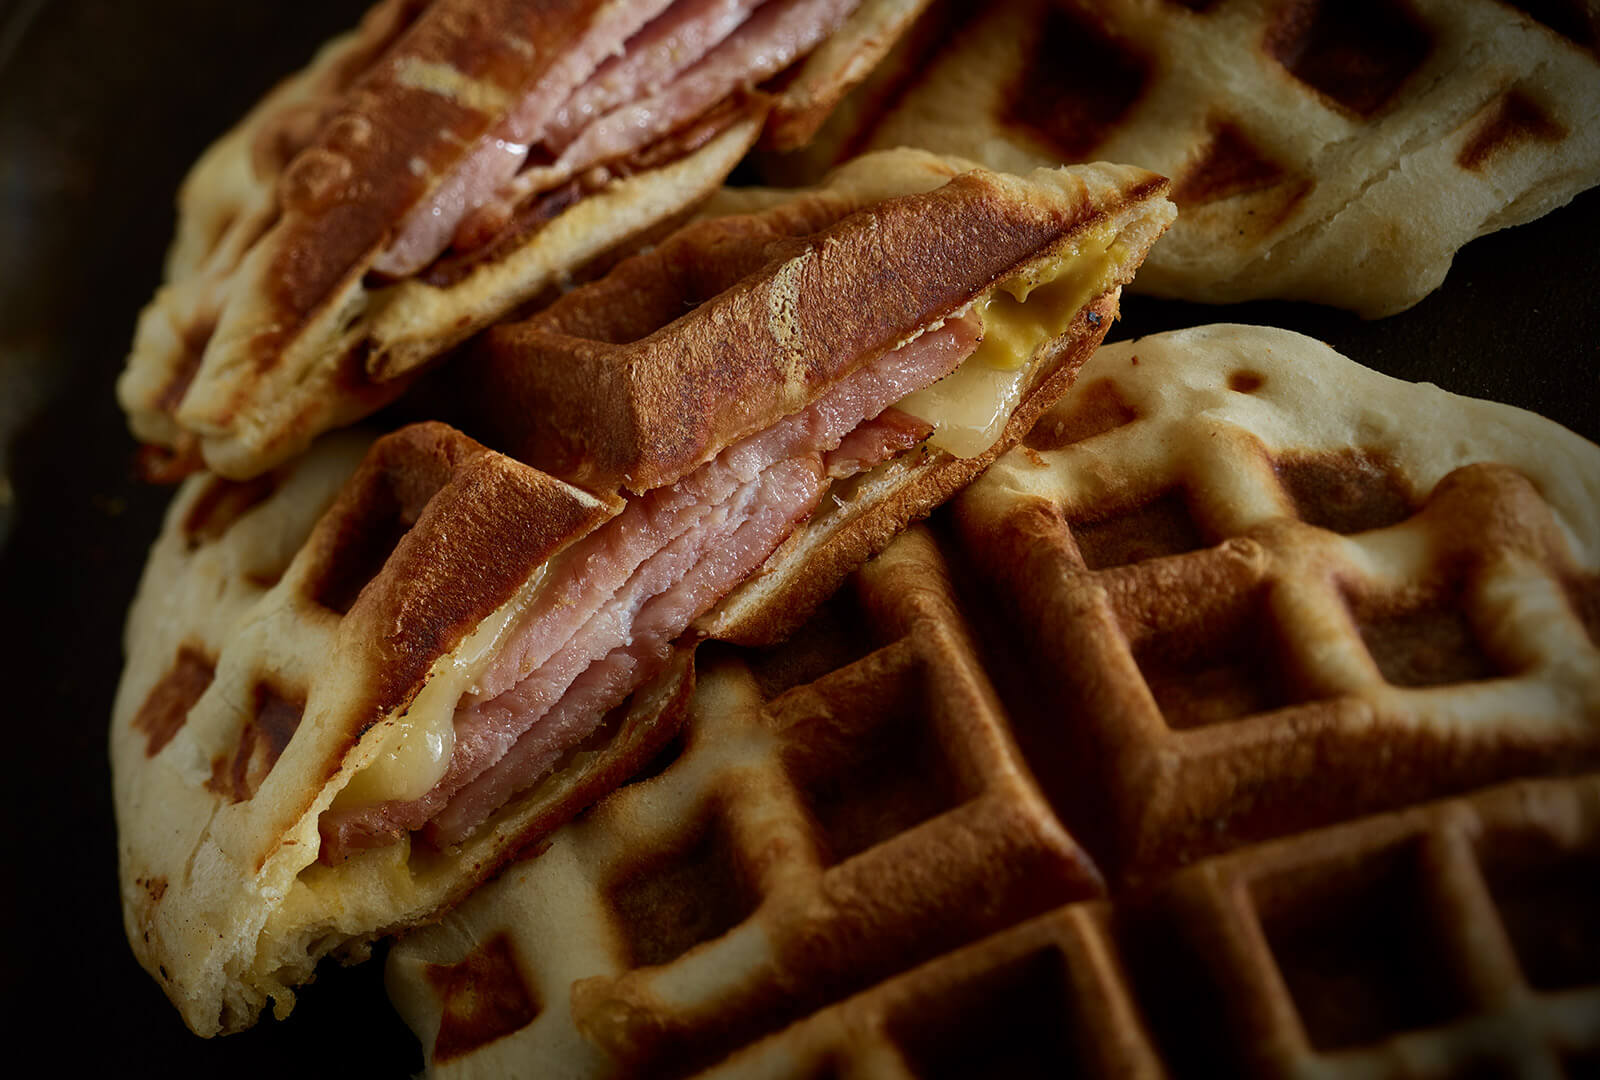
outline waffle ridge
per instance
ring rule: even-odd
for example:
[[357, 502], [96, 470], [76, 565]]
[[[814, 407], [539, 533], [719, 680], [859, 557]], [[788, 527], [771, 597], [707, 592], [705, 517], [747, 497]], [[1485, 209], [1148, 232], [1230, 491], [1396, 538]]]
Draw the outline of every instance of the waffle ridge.
[[1100, 163], [1009, 177], [918, 151], [888, 151], [863, 157], [803, 193], [760, 190], [710, 200], [709, 214], [530, 317], [491, 329], [469, 373], [486, 438], [516, 457], [590, 491], [638, 491], [673, 482], [779, 416], [798, 412], [885, 354], [977, 305], [1008, 280], [1092, 272], [1066, 328], [1019, 358], [1026, 373], [991, 445], [962, 458], [930, 444], [844, 483], [770, 559], [766, 568], [736, 589], [696, 625], [706, 636], [748, 644], [770, 643], [798, 625], [856, 566], [961, 487], [1022, 436], [1045, 406], [1060, 397], [1114, 320], [1122, 288], [1173, 217], [1164, 179], [1142, 170]]

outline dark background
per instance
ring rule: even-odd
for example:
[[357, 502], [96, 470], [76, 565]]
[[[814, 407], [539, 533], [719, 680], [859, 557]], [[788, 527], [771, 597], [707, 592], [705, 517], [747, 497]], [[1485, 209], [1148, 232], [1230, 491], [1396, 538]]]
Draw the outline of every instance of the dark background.
[[[327, 967], [285, 1024], [267, 1020], [247, 1034], [207, 1042], [193, 1037], [129, 952], [122, 936], [105, 730], [121, 665], [120, 626], [169, 492], [140, 485], [132, 475], [134, 448], [111, 392], [140, 307], [155, 289], [172, 227], [174, 191], [191, 161], [277, 79], [305, 62], [317, 44], [357, 20], [365, 2], [217, 3], [213, 0], [0, 0], [0, 595], [3, 599], [5, 724], [13, 734], [5, 775], [9, 843], [0, 895], [5, 1024], [15, 1047], [36, 1047], [63, 1074], [284, 1076], [289, 1075], [403, 1076], [421, 1069], [421, 1053], [382, 995], [380, 962], [349, 970]], [[1544, 219], [1473, 243], [1461, 254], [1444, 287], [1409, 312], [1373, 324], [1331, 309], [1267, 302], [1221, 309], [1128, 297], [1115, 337], [1219, 320], [1276, 324], [1316, 335], [1353, 358], [1388, 373], [1532, 409], [1600, 440], [1599, 191]]]

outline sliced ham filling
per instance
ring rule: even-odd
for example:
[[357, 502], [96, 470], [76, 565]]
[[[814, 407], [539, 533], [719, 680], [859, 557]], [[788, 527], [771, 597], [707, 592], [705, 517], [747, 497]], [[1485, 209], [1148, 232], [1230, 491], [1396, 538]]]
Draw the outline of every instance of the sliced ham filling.
[[630, 4], [609, 4], [577, 46], [550, 69], [428, 199], [411, 209], [372, 269], [396, 278], [417, 274], [451, 247], [464, 252], [489, 242], [508, 223], [518, 203], [555, 188], [595, 166], [632, 154], [687, 124], [733, 94], [752, 87], [785, 68], [833, 33], [861, 0], [638, 0]]
[[607, 713], [666, 666], [675, 640], [699, 617], [758, 569], [790, 532], [813, 511], [831, 479], [854, 475], [919, 444], [932, 428], [892, 407], [894, 402], [953, 371], [975, 349], [981, 334], [981, 319], [970, 313], [929, 332], [844, 379], [806, 408], [731, 446], [681, 481], [632, 499], [619, 515], [562, 554], [475, 689], [456, 706], [454, 751], [442, 780], [420, 798], [330, 809], [321, 819], [322, 860], [330, 863], [417, 830], [439, 847], [459, 842], [510, 799], [547, 777], [562, 756], [593, 734]]

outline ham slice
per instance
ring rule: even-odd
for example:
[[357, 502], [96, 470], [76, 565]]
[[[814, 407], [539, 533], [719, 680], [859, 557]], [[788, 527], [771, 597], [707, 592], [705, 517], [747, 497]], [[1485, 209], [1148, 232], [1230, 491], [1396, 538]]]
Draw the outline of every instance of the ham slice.
[[550, 64], [504, 119], [436, 190], [432, 199], [417, 204], [401, 222], [389, 247], [374, 260], [373, 270], [395, 277], [409, 276], [421, 270], [446, 248], [461, 219], [517, 173], [527, 158], [529, 147], [543, 136], [545, 126], [572, 91], [584, 82], [607, 57], [621, 53], [626, 40], [668, 6], [673, 0], [634, 0], [599, 4], [595, 21], [575, 46]]
[[632, 499], [618, 516], [559, 556], [498, 655], [456, 708], [454, 752], [442, 780], [419, 799], [331, 809], [322, 817], [322, 861], [331, 862], [421, 828], [438, 845], [457, 843], [505, 802], [544, 778], [567, 751], [591, 735], [608, 712], [664, 667], [673, 643], [691, 623], [751, 574], [814, 508], [831, 478], [862, 471], [921, 441], [927, 425], [892, 408], [894, 402], [948, 374], [975, 349], [982, 332], [979, 317], [969, 313], [925, 334], [850, 375], [802, 410], [732, 445], [682, 480]]
[[680, 0], [628, 41], [622, 55], [611, 58], [561, 106], [546, 132], [546, 143], [556, 150], [564, 149], [592, 121], [619, 106], [660, 89], [682, 71], [698, 61], [748, 19], [761, 0]]
[[464, 251], [487, 243], [506, 226], [520, 202], [555, 188], [594, 167], [639, 151], [677, 130], [742, 89], [749, 89], [785, 68], [833, 33], [861, 0], [646, 0], [625, 5], [611, 3], [578, 48], [555, 64], [426, 201], [412, 207], [372, 269], [395, 278], [417, 274], [452, 246]]
[[[611, 111], [591, 124], [549, 165], [526, 168], [508, 181], [474, 216], [497, 222], [508, 220], [514, 207], [526, 198], [560, 184], [598, 163], [623, 157], [670, 133], [739, 89], [751, 87], [784, 68], [829, 35], [859, 0], [771, 0], [709, 55], [662, 89]], [[481, 220], [468, 222], [464, 233], [457, 234], [458, 243], [491, 233]]]

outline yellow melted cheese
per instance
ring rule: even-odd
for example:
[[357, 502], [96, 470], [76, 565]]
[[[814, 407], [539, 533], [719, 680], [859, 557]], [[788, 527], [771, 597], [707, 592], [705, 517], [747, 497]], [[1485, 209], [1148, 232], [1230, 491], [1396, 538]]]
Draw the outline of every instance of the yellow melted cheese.
[[455, 651], [436, 662], [426, 682], [406, 710], [384, 722], [367, 737], [380, 740], [373, 757], [351, 779], [335, 798], [334, 806], [344, 808], [391, 800], [409, 801], [423, 796], [437, 784], [447, 769], [455, 744], [454, 718], [462, 696], [475, 690], [475, 683], [499, 651], [499, 645], [543, 577], [542, 569], [516, 599], [486, 619]]
[[1019, 402], [1033, 372], [1039, 348], [1066, 333], [1080, 309], [1111, 286], [1124, 253], [1109, 226], [1099, 229], [1029, 276], [1009, 279], [978, 301], [984, 335], [975, 352], [947, 377], [902, 399], [895, 407], [934, 426], [929, 444], [962, 458], [976, 457], [994, 445]]

